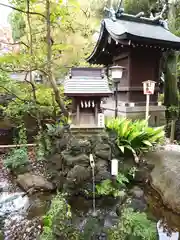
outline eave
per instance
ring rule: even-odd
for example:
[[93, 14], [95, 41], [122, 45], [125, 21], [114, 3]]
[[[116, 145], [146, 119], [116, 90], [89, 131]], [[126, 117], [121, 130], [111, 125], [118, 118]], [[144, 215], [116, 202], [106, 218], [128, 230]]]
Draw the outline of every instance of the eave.
[[70, 97], [95, 97], [93, 96], [98, 97], [107, 97], [112, 95], [112, 92], [108, 92], [110, 93], [64, 93], [65, 96]]
[[[162, 52], [173, 49], [171, 50], [179, 51], [180, 49], [180, 41], [176, 40], [174, 42], [165, 40], [163, 39], [157, 39], [148, 37], [144, 37], [122, 31], [122, 34], [116, 34], [111, 31], [111, 24], [110, 26], [106, 26], [106, 20], [101, 21], [101, 28], [99, 38], [95, 47], [92, 53], [86, 60], [91, 64], [102, 64], [106, 66], [109, 65], [113, 64], [113, 58], [117, 52], [116, 50], [118, 49], [119, 54], [124, 51], [123, 48], [125, 46], [129, 48], [139, 47], [156, 49]], [[113, 43], [108, 42], [109, 38], [110, 38], [116, 43], [117, 47], [118, 48], [113, 49]], [[154, 23], [150, 25], [157, 25]], [[169, 31], [165, 29], [164, 29], [164, 31]]]

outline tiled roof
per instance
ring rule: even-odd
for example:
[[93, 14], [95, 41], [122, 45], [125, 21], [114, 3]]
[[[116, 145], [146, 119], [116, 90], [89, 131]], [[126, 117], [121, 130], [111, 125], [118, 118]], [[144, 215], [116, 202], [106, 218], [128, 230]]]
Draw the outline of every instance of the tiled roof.
[[[160, 20], [155, 20], [144, 18], [140, 18], [130, 15], [124, 14], [126, 15], [122, 15], [114, 21], [110, 18], [105, 18], [101, 23], [101, 28], [98, 41], [93, 51], [90, 56], [86, 60], [90, 63], [97, 64], [101, 64], [108, 65], [113, 64], [113, 59], [114, 53], [112, 53], [112, 49], [115, 49], [114, 45], [116, 42], [116, 46], [119, 42], [119, 51], [121, 51], [121, 46], [125, 45], [131, 47], [139, 46], [144, 47], [154, 47], [164, 51], [165, 50], [172, 49], [180, 51], [180, 38], [169, 31], [164, 21]], [[112, 38], [115, 41], [111, 41]], [[112, 48], [110, 46], [111, 44]]]
[[118, 40], [118, 39], [122, 39], [122, 35], [126, 34], [130, 34], [132, 36], [151, 39], [152, 40], [159, 40], [162, 42], [160, 43], [165, 43], [170, 42], [168, 43], [174, 44], [180, 47], [180, 38], [176, 36], [168, 30], [163, 27], [162, 25], [158, 24], [153, 24], [150, 22], [149, 24], [146, 22], [124, 20], [122, 19], [115, 21], [110, 20], [112, 19], [105, 19], [104, 21], [107, 31]]
[[105, 76], [104, 78], [100, 77], [85, 77], [80, 76], [82, 77], [75, 77], [66, 79], [64, 85], [64, 91], [65, 95], [72, 95], [70, 96], [82, 95], [86, 96], [91, 95], [100, 95], [107, 96], [111, 94], [108, 83], [108, 80]]

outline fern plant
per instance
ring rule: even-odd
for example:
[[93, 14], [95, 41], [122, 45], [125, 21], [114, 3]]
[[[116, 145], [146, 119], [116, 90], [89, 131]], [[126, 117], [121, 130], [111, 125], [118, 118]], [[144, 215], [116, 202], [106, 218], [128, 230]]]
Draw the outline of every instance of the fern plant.
[[[100, 195], [111, 195], [116, 198], [117, 197], [123, 197], [125, 195], [125, 191], [122, 188], [126, 186], [126, 185], [129, 181], [123, 174], [119, 173], [116, 179], [117, 181], [116, 187], [109, 178], [107, 179], [101, 182], [101, 183], [96, 185], [97, 194]], [[120, 189], [121, 187], [121, 191]]]
[[134, 212], [133, 209], [129, 208], [125, 208], [122, 212], [122, 214], [119, 221], [117, 225], [113, 226], [108, 232], [108, 239], [115, 240], [125, 240], [129, 239], [148, 240], [155, 240], [157, 239], [156, 228], [156, 224], [147, 218], [147, 215], [144, 213]]
[[106, 125], [107, 131], [115, 133], [116, 137], [116, 143], [119, 149], [123, 154], [128, 150], [132, 153], [136, 161], [139, 161], [138, 157], [142, 152], [146, 152], [148, 151], [158, 144], [162, 143], [164, 139], [165, 134], [164, 131], [164, 127], [153, 128], [149, 127], [148, 128], [147, 121], [145, 120], [139, 120], [133, 121], [129, 119], [123, 118], [115, 118], [117, 119], [112, 119], [107, 121]]

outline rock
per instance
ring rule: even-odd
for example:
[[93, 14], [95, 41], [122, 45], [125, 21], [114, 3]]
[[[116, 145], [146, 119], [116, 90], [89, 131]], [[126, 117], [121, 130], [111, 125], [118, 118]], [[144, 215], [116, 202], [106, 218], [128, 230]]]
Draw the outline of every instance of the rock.
[[131, 193], [133, 197], [139, 199], [144, 197], [144, 193], [142, 189], [137, 186], [134, 186], [130, 191], [130, 195]]
[[91, 170], [89, 166], [89, 169], [86, 168], [82, 166], [78, 165], [75, 166], [69, 171], [67, 177], [68, 182], [71, 181], [75, 183], [75, 184], [79, 184], [83, 182], [84, 181], [88, 180], [91, 176]]
[[147, 209], [147, 205], [145, 199], [138, 199], [134, 198], [134, 200], [133, 198], [127, 206], [128, 206], [128, 207], [133, 209], [135, 211], [143, 212]]
[[153, 152], [152, 152], [145, 155], [145, 158], [148, 163], [154, 164], [154, 167], [151, 173], [151, 185], [160, 195], [165, 206], [166, 206], [171, 209], [176, 213], [180, 213], [180, 159], [180, 151], [176, 149], [177, 150], [171, 150], [164, 149]]
[[62, 170], [62, 155], [57, 153], [53, 155], [48, 159], [47, 164], [50, 165], [54, 165], [53, 168], [55, 168], [57, 170]]
[[133, 180], [134, 183], [139, 184], [137, 183], [142, 183], [147, 182], [150, 176], [150, 172], [151, 172], [154, 166], [153, 166], [149, 164], [142, 164], [141, 166], [141, 163], [137, 170], [135, 174], [135, 176]]
[[62, 190], [65, 179], [64, 172], [59, 172], [55, 170], [51, 170], [51, 176], [48, 177], [50, 178], [48, 178], [58, 190]]
[[71, 167], [72, 167], [78, 164], [84, 166], [89, 166], [89, 156], [86, 156], [88, 155], [82, 153], [82, 154], [80, 153], [79, 155], [73, 156], [71, 154], [70, 155], [68, 151], [64, 151], [62, 154], [64, 161], [66, 166]]
[[110, 168], [111, 148], [112, 143], [110, 143], [108, 134], [92, 136], [80, 139], [78, 138], [72, 137], [68, 143], [66, 150], [62, 151], [61, 154], [57, 153], [50, 157], [47, 162], [47, 166], [48, 179], [55, 184], [58, 188], [62, 188], [67, 190], [73, 192], [73, 190], [78, 191], [81, 189], [86, 190], [83, 186], [87, 186], [87, 182], [91, 182], [92, 186], [92, 170], [90, 166], [90, 154], [92, 153], [94, 158], [95, 166], [95, 179], [96, 183], [100, 182], [111, 177], [110, 174]]
[[68, 136], [62, 136], [64, 137], [60, 139], [56, 139], [55, 144], [55, 150], [57, 153], [61, 153], [62, 151], [66, 149], [68, 142], [69, 141]]
[[112, 176], [111, 176], [110, 172], [109, 172], [105, 170], [100, 170], [102, 171], [98, 171], [98, 172], [95, 176], [95, 181], [96, 183], [100, 183], [102, 181], [107, 179], [111, 179]]
[[96, 156], [105, 160], [110, 160], [111, 156], [111, 150], [110, 145], [102, 143], [98, 143], [95, 147], [94, 152]]
[[96, 159], [95, 162], [95, 166], [98, 171], [107, 170], [108, 170], [108, 165], [109, 167], [108, 161], [100, 159]]
[[80, 139], [80, 140], [75, 138], [73, 139], [72, 140], [70, 144], [69, 153], [70, 151], [71, 155], [76, 156], [81, 153], [83, 153], [90, 154], [91, 152], [91, 145], [89, 141], [87, 140]]
[[46, 191], [50, 191], [54, 190], [54, 188], [53, 184], [46, 180], [44, 177], [35, 175], [30, 173], [24, 173], [26, 174], [18, 175], [17, 180], [17, 182], [21, 188], [22, 187], [25, 191], [28, 191], [30, 189], [36, 189]]

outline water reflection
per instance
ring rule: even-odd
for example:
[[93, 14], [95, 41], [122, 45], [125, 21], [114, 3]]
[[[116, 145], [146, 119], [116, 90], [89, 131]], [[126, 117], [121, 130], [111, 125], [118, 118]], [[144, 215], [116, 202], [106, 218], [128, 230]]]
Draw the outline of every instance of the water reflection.
[[27, 196], [26, 195], [25, 197], [23, 192], [15, 193], [2, 192], [0, 198], [0, 215], [1, 217], [5, 215], [10, 214], [17, 212], [21, 211], [20, 210], [25, 212], [27, 208], [29, 205], [29, 201]]
[[165, 207], [158, 193], [149, 186], [147, 186], [145, 190], [146, 199], [148, 206], [147, 215], [148, 213], [149, 218], [157, 222], [162, 219], [166, 226], [166, 229], [171, 232], [180, 232], [180, 215], [173, 212], [172, 211], [172, 210]]
[[74, 226], [82, 232], [83, 232], [86, 237], [85, 239], [91, 239], [86, 236], [90, 236], [90, 233], [94, 235], [90, 237], [99, 236], [103, 236], [104, 234], [104, 229], [106, 229], [113, 226], [114, 225], [118, 222], [119, 218], [116, 213], [116, 207], [118, 200], [113, 198], [114, 197], [109, 197], [97, 198], [96, 201], [96, 216], [94, 216], [94, 210], [92, 204], [92, 199], [85, 199], [84, 197], [80, 196], [73, 196], [73, 197], [69, 199], [69, 204], [71, 205], [72, 215], [73, 217], [72, 222]]
[[157, 224], [157, 229], [159, 237], [159, 240], [178, 240], [179, 238], [179, 232], [174, 232], [169, 230], [165, 220], [159, 220]]

